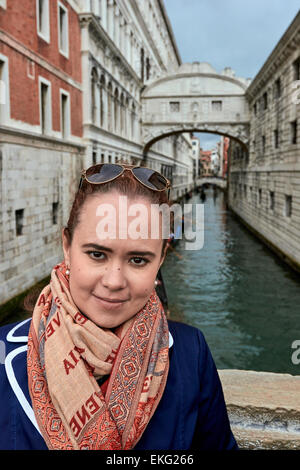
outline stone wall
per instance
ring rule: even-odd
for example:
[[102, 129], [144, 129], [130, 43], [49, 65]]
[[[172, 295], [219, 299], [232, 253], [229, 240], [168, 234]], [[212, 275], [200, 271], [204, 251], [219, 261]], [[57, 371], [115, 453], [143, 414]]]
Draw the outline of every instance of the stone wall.
[[230, 208], [263, 240], [295, 268], [300, 271], [300, 241], [299, 237], [300, 219], [300, 103], [299, 95], [300, 77], [300, 12], [294, 20], [246, 91], [250, 112], [250, 130], [249, 153], [236, 142], [231, 141], [230, 146], [229, 203]]
[[295, 376], [284, 374], [238, 370], [218, 370], [221, 380], [232, 431], [241, 449], [300, 449], [300, 376]]
[[[51, 269], [61, 258], [61, 228], [66, 224], [69, 211], [79, 179], [82, 163], [82, 147], [68, 145], [54, 139], [36, 138], [32, 139], [25, 135], [18, 134], [14, 132], [1, 135], [0, 146], [1, 164], [0, 173], [0, 304], [4, 303], [15, 296], [29, 288], [41, 279], [49, 275]], [[23, 210], [21, 234], [17, 234], [16, 220], [17, 216], [16, 211]], [[57, 204], [54, 215], [53, 208], [53, 203]]]

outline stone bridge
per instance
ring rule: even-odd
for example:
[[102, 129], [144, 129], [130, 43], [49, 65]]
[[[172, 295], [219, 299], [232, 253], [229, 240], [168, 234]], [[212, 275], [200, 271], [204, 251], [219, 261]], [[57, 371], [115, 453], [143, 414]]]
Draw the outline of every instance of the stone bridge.
[[227, 136], [238, 141], [248, 150], [249, 132], [249, 112], [248, 103], [245, 96], [245, 92], [250, 82], [250, 79], [237, 78], [231, 68], [226, 68], [219, 74], [209, 63], [194, 62], [181, 65], [174, 74], [168, 75], [148, 84], [142, 95], [142, 124], [144, 155], [146, 155], [149, 148], [157, 141], [170, 135], [186, 132], [202, 132], [213, 133]]
[[227, 185], [227, 180], [222, 178], [214, 177], [201, 177], [203, 178], [198, 178], [196, 181], [196, 185], [199, 186], [206, 184], [218, 186], [220, 188], [225, 189]]

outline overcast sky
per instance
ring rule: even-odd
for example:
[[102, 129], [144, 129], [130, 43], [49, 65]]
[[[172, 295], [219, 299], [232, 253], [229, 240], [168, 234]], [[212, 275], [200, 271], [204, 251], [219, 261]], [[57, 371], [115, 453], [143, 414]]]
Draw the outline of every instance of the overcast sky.
[[[237, 76], [254, 78], [296, 15], [300, 4], [299, 0], [164, 0], [168, 15], [170, 19], [183, 63], [196, 61], [203, 62], [209, 62], [219, 73], [228, 65], [235, 71]], [[200, 134], [201, 146], [205, 148], [209, 148], [220, 138], [209, 134]]]

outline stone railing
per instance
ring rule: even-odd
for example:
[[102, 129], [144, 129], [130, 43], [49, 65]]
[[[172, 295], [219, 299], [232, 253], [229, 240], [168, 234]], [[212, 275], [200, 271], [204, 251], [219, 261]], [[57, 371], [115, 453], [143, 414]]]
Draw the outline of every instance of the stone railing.
[[221, 380], [232, 431], [241, 449], [300, 449], [300, 376], [295, 376], [284, 374], [238, 370], [219, 370], [218, 372]]

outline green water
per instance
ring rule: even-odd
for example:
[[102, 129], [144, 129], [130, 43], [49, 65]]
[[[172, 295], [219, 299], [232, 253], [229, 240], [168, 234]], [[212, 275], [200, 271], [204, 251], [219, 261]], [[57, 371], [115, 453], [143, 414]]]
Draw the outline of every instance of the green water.
[[[230, 211], [226, 209], [224, 194], [220, 191], [215, 199], [210, 189], [205, 204], [205, 224], [204, 247], [199, 251], [185, 251], [183, 239], [176, 247], [176, 253], [170, 253], [163, 266], [162, 271], [168, 294], [171, 317], [197, 327], [204, 333], [218, 368], [231, 368], [286, 373], [300, 376], [300, 365], [293, 365], [291, 358], [293, 351], [291, 345], [294, 340], [300, 340], [300, 275], [296, 274], [283, 264], [276, 256], [241, 225]], [[200, 202], [196, 195], [192, 202]]]

